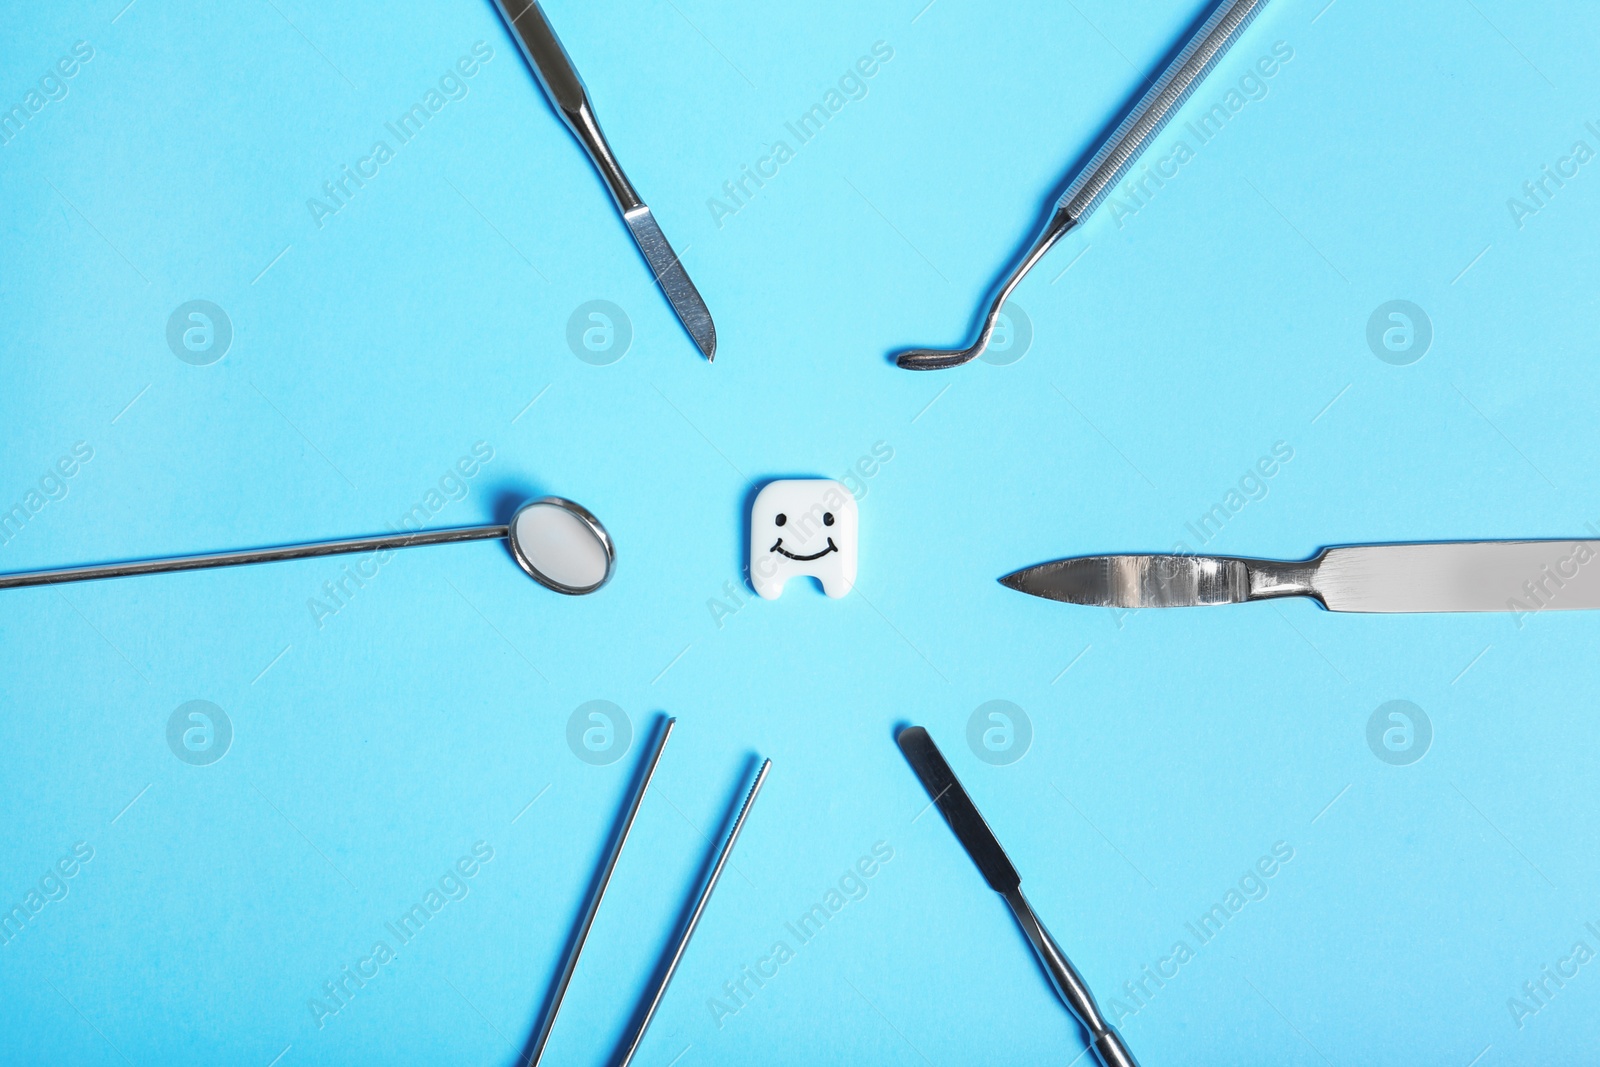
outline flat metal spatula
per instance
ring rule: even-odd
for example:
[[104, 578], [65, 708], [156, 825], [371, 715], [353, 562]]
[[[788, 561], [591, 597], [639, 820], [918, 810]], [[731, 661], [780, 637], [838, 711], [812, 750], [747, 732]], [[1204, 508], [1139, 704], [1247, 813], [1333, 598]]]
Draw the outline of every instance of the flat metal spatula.
[[1114, 555], [1067, 558], [1019, 570], [998, 580], [1007, 587], [1036, 596], [1073, 604], [1124, 608], [1177, 607], [1229, 604], [1289, 596], [1309, 596], [1331, 611], [1381, 613], [1464, 612], [1525, 612], [1600, 608], [1600, 540], [1538, 540], [1386, 544], [1327, 548], [1310, 560], [1292, 562], [1247, 558], [1174, 555]]
[[925, 728], [913, 725], [900, 731], [896, 740], [911, 767], [991, 889], [1003, 897], [1022, 928], [1061, 1000], [1087, 1031], [1093, 1051], [1103, 1067], [1139, 1067], [1114, 1026], [1105, 1019], [1086, 983], [1037, 917], [1020, 888], [1020, 876], [982, 816]]

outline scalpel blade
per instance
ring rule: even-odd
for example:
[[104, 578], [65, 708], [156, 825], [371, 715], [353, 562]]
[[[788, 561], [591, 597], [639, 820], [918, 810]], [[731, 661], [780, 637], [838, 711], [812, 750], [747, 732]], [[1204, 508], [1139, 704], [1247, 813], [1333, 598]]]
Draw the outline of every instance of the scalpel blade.
[[654, 218], [649, 206], [643, 204], [624, 213], [624, 219], [640, 250], [649, 264], [658, 284], [686, 329], [709, 362], [715, 360], [716, 332], [710, 312]]

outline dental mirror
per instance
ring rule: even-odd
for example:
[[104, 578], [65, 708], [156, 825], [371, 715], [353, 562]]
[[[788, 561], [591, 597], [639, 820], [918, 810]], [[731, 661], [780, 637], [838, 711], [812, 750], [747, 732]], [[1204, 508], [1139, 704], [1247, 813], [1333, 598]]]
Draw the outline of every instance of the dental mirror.
[[559, 497], [545, 497], [525, 504], [514, 514], [507, 535], [512, 555], [526, 573], [550, 589], [567, 595], [582, 595], [595, 591], [610, 578], [614, 565], [615, 555], [611, 539], [597, 518], [578, 504]]
[[549, 589], [568, 595], [584, 595], [602, 587], [612, 574], [616, 552], [609, 536], [596, 516], [572, 501], [551, 496], [527, 502], [516, 511], [510, 523], [446, 529], [276, 547], [0, 575], [0, 589], [358, 553], [373, 552], [428, 545], [505, 538], [521, 570]]

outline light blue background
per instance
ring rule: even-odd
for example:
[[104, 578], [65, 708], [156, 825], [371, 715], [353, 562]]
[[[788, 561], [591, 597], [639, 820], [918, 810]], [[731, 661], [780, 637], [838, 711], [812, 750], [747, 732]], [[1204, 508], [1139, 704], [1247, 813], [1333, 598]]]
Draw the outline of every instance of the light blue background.
[[[386, 531], [480, 440], [495, 454], [435, 526], [502, 520], [514, 500], [556, 491], [600, 514], [620, 548], [616, 577], [598, 596], [563, 599], [526, 580], [493, 543], [404, 552], [319, 629], [306, 605], [342, 564], [327, 560], [0, 594], [0, 904], [12, 905], [77, 841], [95, 857], [0, 955], [0, 1060], [23, 1063], [512, 1063], [528, 1037], [653, 716], [681, 719], [552, 1039], [553, 1063], [607, 1063], [753, 752], [773, 758], [773, 773], [640, 1056], [644, 1064], [1069, 1062], [1083, 1047], [1013, 924], [936, 815], [890, 739], [896, 722], [927, 724], [1011, 853], [1039, 912], [1106, 1004], [1151, 965], [1277, 841], [1295, 858], [1122, 1027], [1143, 1063], [1578, 1063], [1600, 1039], [1600, 961], [1517, 1027], [1506, 1002], [1600, 923], [1593, 821], [1600, 757], [1595, 615], [1370, 617], [1326, 614], [1304, 600], [1120, 618], [1015, 595], [995, 577], [1064, 554], [1167, 550], [1279, 440], [1294, 456], [1206, 549], [1294, 559], [1328, 544], [1381, 540], [1581, 536], [1600, 520], [1595, 408], [1600, 162], [1591, 162], [1519, 229], [1505, 202], [1600, 122], [1592, 5], [1491, 0], [1274, 0], [1178, 120], [1214, 103], [1278, 40], [1294, 49], [1267, 89], [1122, 226], [1104, 210], [1051, 254], [1017, 292], [1036, 333], [1021, 361], [918, 376], [891, 367], [896, 348], [954, 341], [1053, 189], [1200, 9], [1188, 0], [760, 4], [699, 0], [547, 4], [615, 148], [716, 314], [720, 358], [708, 368], [660, 298], [587, 160], [550, 111], [487, 0], [323, 5], [300, 0], [12, 5], [0, 47], [0, 105], [9, 108], [81, 39], [96, 55], [0, 153], [0, 506], [11, 507], [79, 440], [95, 457], [0, 552], [3, 571]], [[866, 484], [859, 588], [841, 602], [799, 583], [768, 604], [743, 587], [743, 510], [753, 489], [776, 475], [842, 476], [879, 441], [894, 452]], [[319, 1030], [307, 1004], [480, 839], [495, 855], [408, 947]], [[305, 204], [480, 40], [494, 58], [320, 230]], [[707, 204], [879, 40], [894, 57], [746, 206], [717, 225]], [[608, 767], [580, 762], [564, 741], [573, 708], [611, 699], [632, 717], [635, 749]], [[1426, 308], [1436, 337], [1420, 363], [1392, 367], [1366, 347], [1367, 317], [1391, 298]], [[192, 768], [167, 749], [167, 717], [194, 698], [224, 707], [236, 733], [221, 762]], [[167, 317], [192, 298], [226, 308], [235, 338], [221, 362], [195, 368], [167, 349]], [[592, 298], [626, 308], [635, 340], [620, 363], [591, 367], [567, 349], [567, 318]], [[1391, 767], [1367, 748], [1367, 718], [1391, 698], [1425, 708], [1436, 736], [1420, 763]], [[966, 748], [967, 717], [992, 698], [1025, 708], [1035, 737], [1020, 762], [991, 767]], [[895, 855], [808, 945], [784, 930], [880, 840]], [[707, 1002], [781, 938], [796, 956], [720, 1028]], [[732, 581], [748, 602], [717, 622], [709, 603]]]

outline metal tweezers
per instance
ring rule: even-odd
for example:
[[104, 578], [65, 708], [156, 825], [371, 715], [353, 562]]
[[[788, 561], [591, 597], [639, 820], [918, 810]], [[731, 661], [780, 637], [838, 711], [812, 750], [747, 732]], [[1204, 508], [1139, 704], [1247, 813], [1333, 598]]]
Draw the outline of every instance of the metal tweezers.
[[[583, 947], [630, 832], [676, 719], [667, 717], [641, 765], [621, 823], [598, 874], [595, 889], [587, 903], [558, 978], [550, 994], [548, 1008], [522, 1061], [530, 1067], [538, 1067]], [[617, 1067], [626, 1067], [635, 1056], [732, 851], [754, 801], [770, 769], [771, 759], [762, 760], [690, 913], [673, 942], [667, 960], [636, 1017]]]

